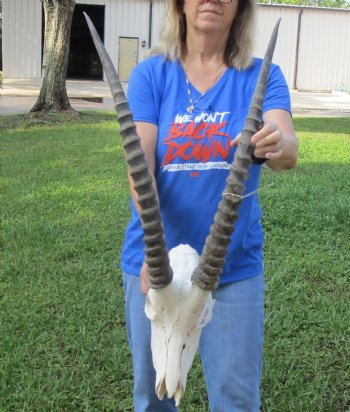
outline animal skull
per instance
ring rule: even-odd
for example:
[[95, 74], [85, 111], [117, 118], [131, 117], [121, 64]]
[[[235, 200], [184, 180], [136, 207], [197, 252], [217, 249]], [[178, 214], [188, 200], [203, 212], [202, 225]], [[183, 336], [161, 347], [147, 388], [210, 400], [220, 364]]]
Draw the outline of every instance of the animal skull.
[[[152, 335], [151, 341], [154, 366], [156, 370], [156, 393], [162, 399], [166, 392], [169, 397], [174, 396], [177, 405], [184, 393], [187, 375], [198, 347], [201, 329], [210, 318], [212, 304], [211, 291], [217, 287], [234, 227], [234, 223], [238, 217], [238, 209], [241, 203], [249, 167], [252, 162], [251, 156], [254, 150], [251, 138], [260, 125], [265, 91], [268, 81], [270, 66], [276, 42], [280, 18], [275, 26], [266, 52], [248, 114], [235, 155], [221, 200], [202, 253], [200, 257], [189, 245], [180, 245], [167, 253], [157, 197], [148, 172], [148, 167], [122, 87], [112, 62], [88, 16], [84, 13], [97, 50], [104, 68], [114, 100], [130, 174], [133, 180], [141, 211], [140, 215], [144, 232], [145, 251], [151, 289], [148, 293], [145, 311], [151, 321]], [[206, 320], [201, 316], [203, 310], [208, 315]]]
[[154, 367], [156, 371], [156, 382], [155, 386], [158, 397], [162, 400], [166, 393], [169, 398], [174, 397], [177, 406], [185, 392], [187, 376], [198, 348], [199, 340], [202, 328], [211, 318], [213, 302], [211, 292], [201, 289], [191, 281], [191, 276], [199, 261], [199, 254], [188, 245], [180, 245], [169, 251], [170, 264], [173, 271], [173, 278], [171, 283], [162, 289], [150, 289], [147, 296], [145, 308], [146, 316], [151, 320], [151, 344]]

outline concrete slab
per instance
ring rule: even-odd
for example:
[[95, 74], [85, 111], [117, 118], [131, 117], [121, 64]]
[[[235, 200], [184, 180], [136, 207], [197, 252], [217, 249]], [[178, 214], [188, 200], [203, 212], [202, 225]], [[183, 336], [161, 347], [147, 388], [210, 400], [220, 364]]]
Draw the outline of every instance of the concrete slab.
[[293, 90], [291, 94], [292, 109], [293, 115], [301, 116], [328, 117], [350, 116], [350, 93], [344, 92], [321, 93], [301, 92]]
[[[39, 95], [41, 84], [41, 80], [14, 79], [4, 79], [3, 86], [0, 90], [0, 115], [28, 113], [35, 103]], [[114, 106], [108, 83], [101, 81], [72, 81], [68, 80], [66, 83], [67, 91], [72, 107], [78, 111], [85, 110], [103, 110], [114, 111]]]
[[[291, 91], [292, 110], [294, 116], [350, 116], [350, 94], [345, 92], [323, 93], [316, 93]], [[26, 113], [32, 108], [39, 94], [42, 80], [13, 79], [4, 79], [3, 87], [0, 91], [0, 115]], [[114, 106], [108, 84], [102, 81], [83, 81], [66, 80], [67, 92], [71, 102], [72, 107], [79, 111], [82, 110], [103, 110], [114, 111]], [[127, 90], [127, 84], [123, 84], [124, 89]]]

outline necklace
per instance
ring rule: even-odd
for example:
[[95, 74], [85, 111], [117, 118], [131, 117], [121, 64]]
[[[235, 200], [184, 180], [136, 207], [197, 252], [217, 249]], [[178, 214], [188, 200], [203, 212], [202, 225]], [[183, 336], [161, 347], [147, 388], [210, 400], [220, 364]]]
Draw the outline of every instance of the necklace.
[[222, 62], [220, 65], [216, 75], [211, 84], [194, 102], [192, 99], [191, 93], [190, 91], [187, 67], [185, 63], [183, 63], [183, 65], [185, 73], [187, 89], [188, 97], [189, 97], [190, 105], [186, 108], [187, 112], [192, 113], [195, 108], [195, 106], [205, 95], [214, 85], [217, 81], [221, 73]]

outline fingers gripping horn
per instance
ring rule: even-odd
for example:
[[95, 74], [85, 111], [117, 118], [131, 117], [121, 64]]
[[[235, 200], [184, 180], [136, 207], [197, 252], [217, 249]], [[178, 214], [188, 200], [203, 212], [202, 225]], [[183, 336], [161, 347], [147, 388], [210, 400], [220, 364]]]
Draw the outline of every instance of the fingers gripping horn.
[[231, 235], [234, 229], [234, 224], [238, 217], [238, 210], [242, 202], [242, 198], [245, 187], [245, 182], [248, 176], [248, 170], [252, 162], [252, 157], [255, 147], [250, 138], [256, 133], [260, 124], [261, 120], [265, 91], [267, 86], [271, 63], [277, 38], [280, 21], [280, 18], [276, 24], [271, 37], [260, 71], [257, 83], [245, 123], [238, 145], [226, 184], [220, 203], [208, 236], [198, 265], [192, 275], [192, 282], [202, 289], [207, 290], [212, 290], [216, 288], [223, 268], [228, 247], [231, 240]]
[[125, 153], [131, 176], [134, 182], [134, 187], [138, 197], [138, 202], [141, 209], [140, 216], [144, 232], [144, 236], [146, 260], [149, 272], [149, 281], [151, 288], [158, 289], [165, 287], [171, 282], [173, 274], [169, 262], [161, 219], [159, 205], [157, 199], [156, 192], [152, 184], [152, 179], [148, 171], [148, 166], [145, 157], [127, 101], [116, 71], [110, 58], [90, 18], [84, 13], [87, 23], [106, 75], [114, 101]]

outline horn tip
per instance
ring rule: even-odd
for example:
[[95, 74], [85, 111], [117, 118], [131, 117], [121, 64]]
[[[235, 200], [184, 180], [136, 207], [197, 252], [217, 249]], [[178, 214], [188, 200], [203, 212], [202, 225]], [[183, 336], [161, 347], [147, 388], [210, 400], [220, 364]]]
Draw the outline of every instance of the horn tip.
[[91, 23], [91, 20], [86, 12], [83, 12], [83, 14], [88, 24]]
[[282, 19], [283, 18], [279, 17], [275, 25], [275, 29], [278, 30]]

